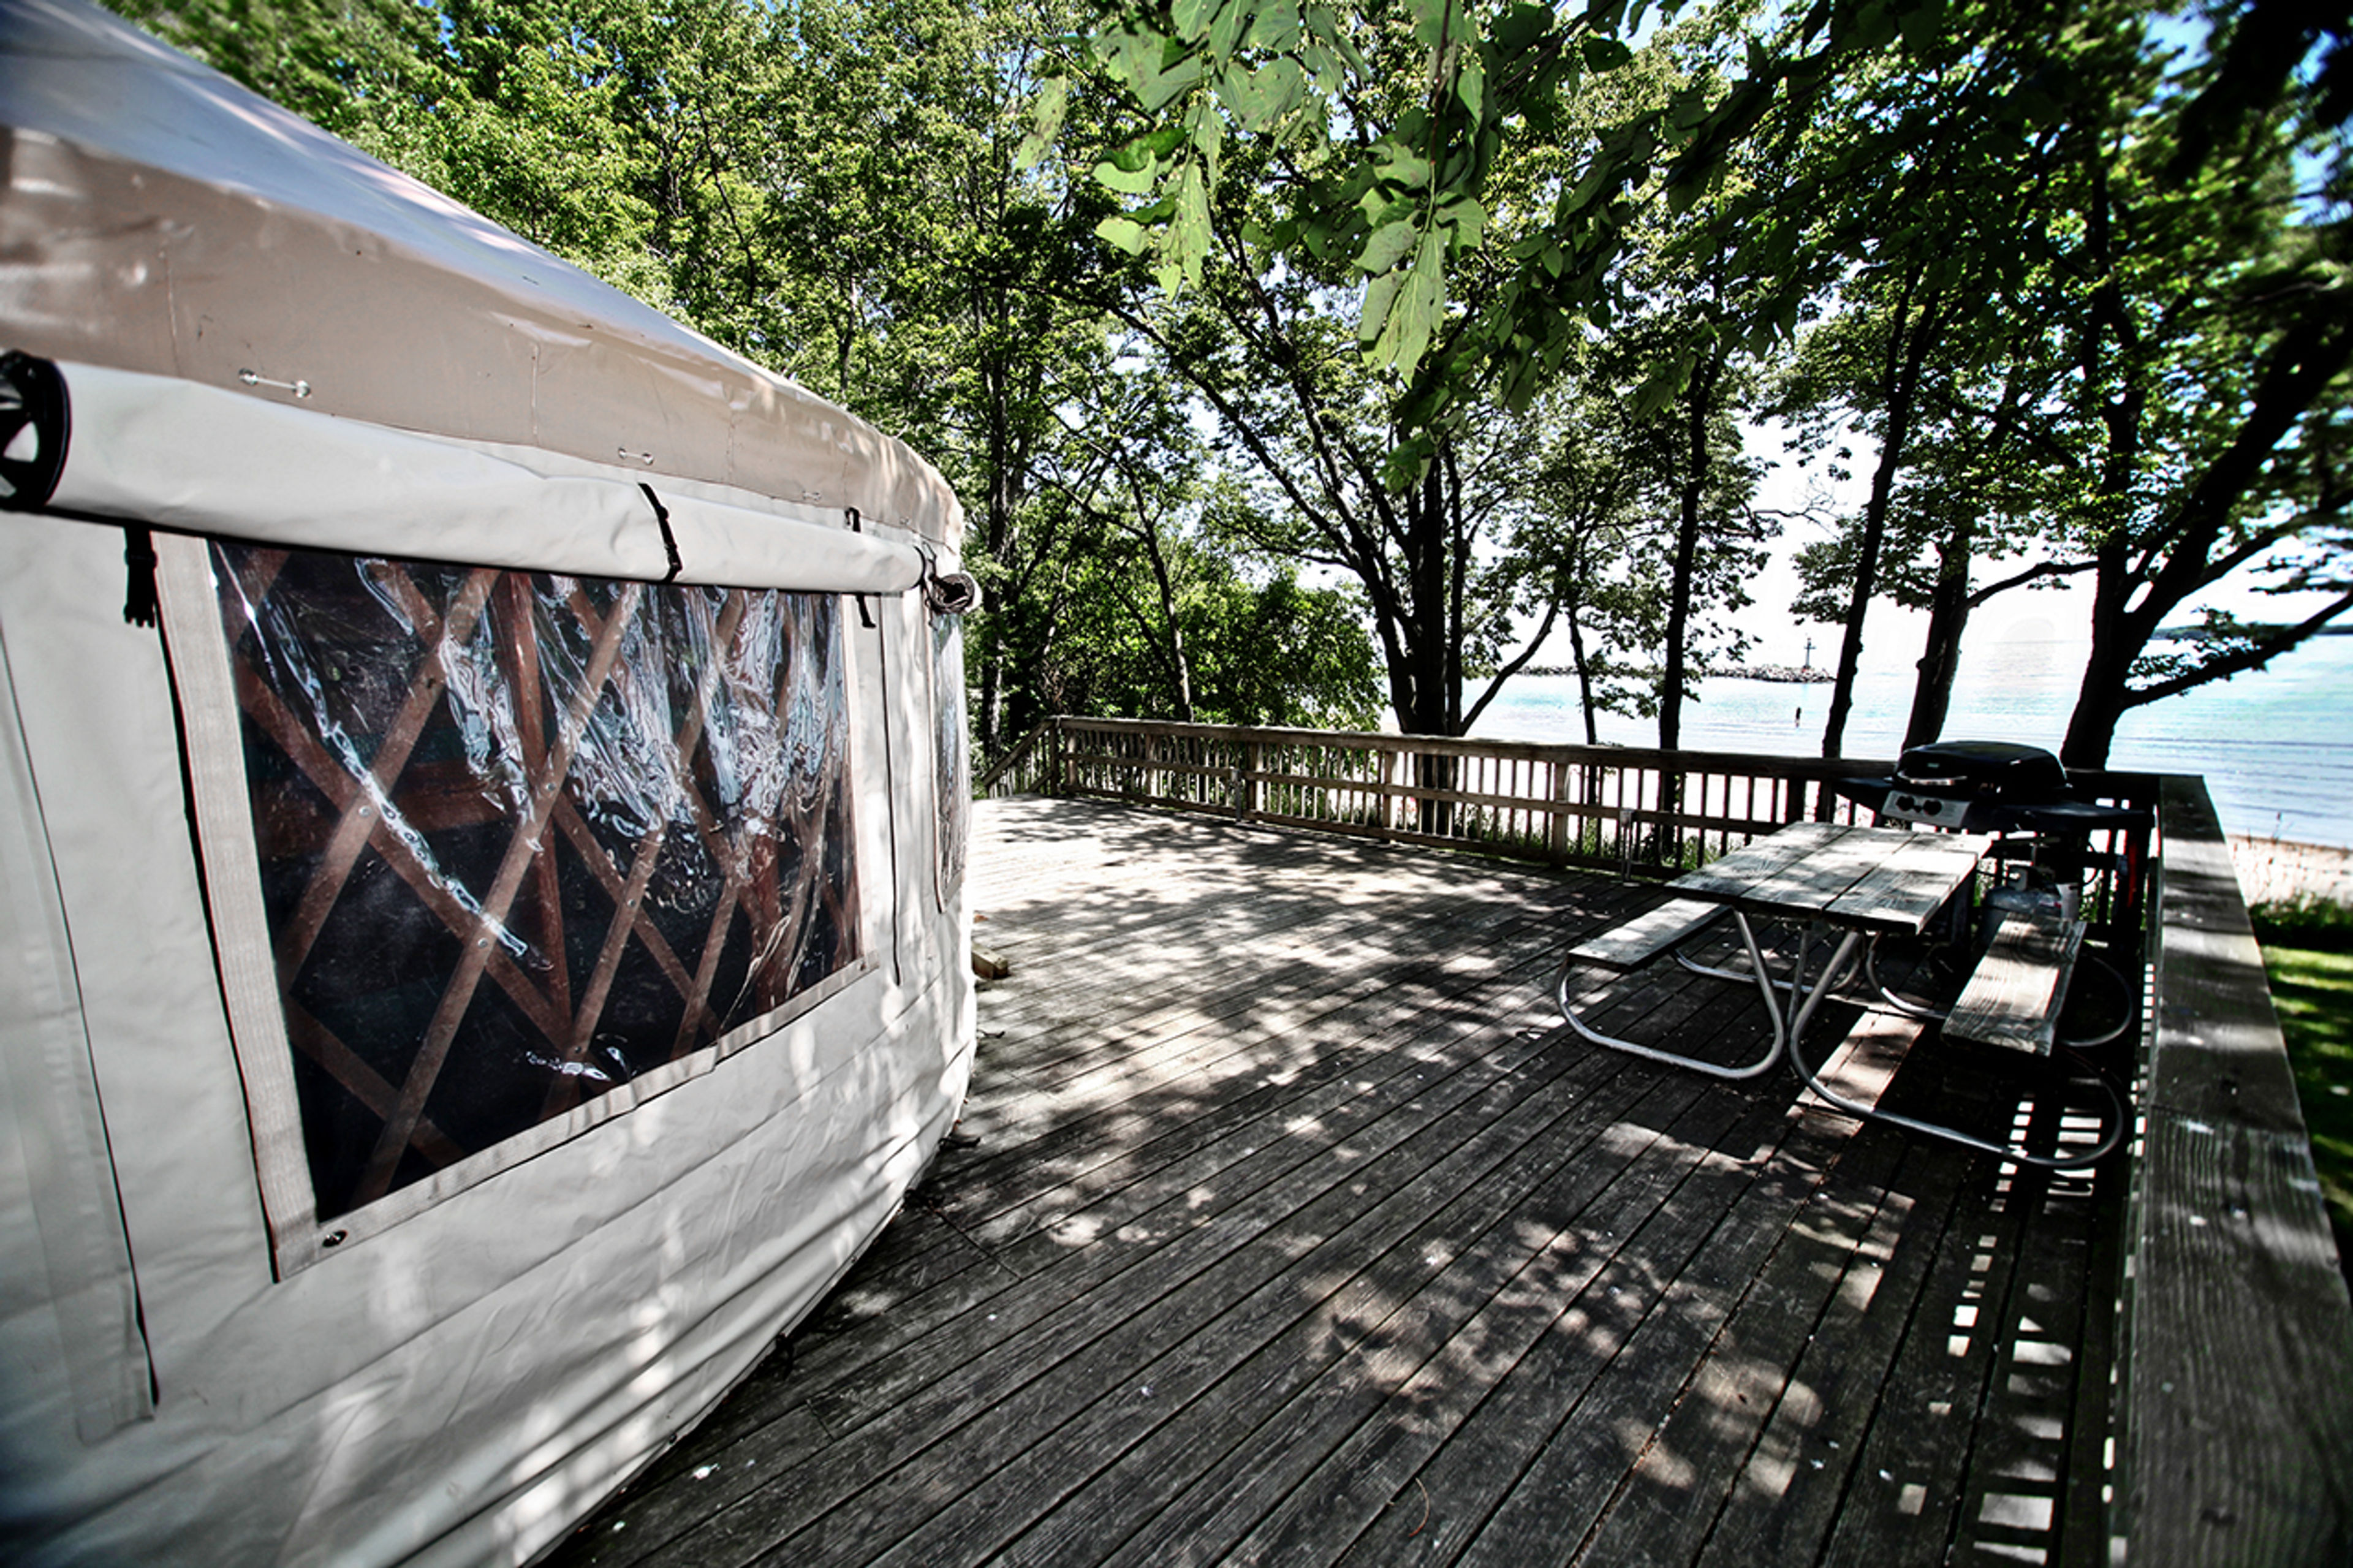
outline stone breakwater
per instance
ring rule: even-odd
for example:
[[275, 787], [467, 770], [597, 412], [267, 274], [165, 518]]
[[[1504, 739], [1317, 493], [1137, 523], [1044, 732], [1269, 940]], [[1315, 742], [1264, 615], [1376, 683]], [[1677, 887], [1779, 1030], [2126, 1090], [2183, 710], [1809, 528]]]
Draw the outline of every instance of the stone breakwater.
[[1782, 665], [1759, 666], [1734, 668], [1716, 672], [1721, 678], [1788, 684], [1831, 683], [1834, 679], [1833, 671], [1810, 667], [1798, 668]]
[[[1784, 665], [1766, 665], [1726, 668], [1705, 672], [1710, 679], [1754, 680], [1775, 683], [1796, 684], [1831, 683], [1835, 679], [1833, 672], [1824, 668], [1790, 667]], [[1547, 666], [1529, 666], [1517, 674], [1532, 677], [1572, 677], [1577, 673], [1573, 667]], [[1643, 673], [1654, 677], [1659, 673], [1655, 666]]]

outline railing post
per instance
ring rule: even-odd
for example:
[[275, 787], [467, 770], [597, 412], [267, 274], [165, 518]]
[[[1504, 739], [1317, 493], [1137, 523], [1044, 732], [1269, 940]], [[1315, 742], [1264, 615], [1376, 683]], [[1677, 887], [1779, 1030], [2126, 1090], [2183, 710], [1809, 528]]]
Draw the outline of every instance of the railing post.
[[1380, 836], [1384, 841], [1394, 842], [1398, 798], [1394, 791], [1396, 785], [1399, 753], [1396, 749], [1383, 747], [1381, 753], [1381, 780], [1383, 786], [1380, 796]]
[[1569, 786], [1573, 770], [1563, 759], [1552, 763], [1551, 815], [1547, 831], [1548, 857], [1554, 864], [1565, 864], [1567, 859], [1567, 837]]

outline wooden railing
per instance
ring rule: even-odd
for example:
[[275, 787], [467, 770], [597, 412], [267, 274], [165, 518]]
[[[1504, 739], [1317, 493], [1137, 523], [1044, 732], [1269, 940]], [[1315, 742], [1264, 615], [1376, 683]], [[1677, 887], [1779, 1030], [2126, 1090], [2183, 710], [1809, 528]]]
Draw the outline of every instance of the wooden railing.
[[[1887, 761], [1788, 757], [1109, 719], [1059, 717], [1036, 727], [983, 774], [976, 791], [987, 798], [1030, 792], [1103, 798], [1400, 842], [1462, 848], [1519, 859], [1672, 876], [1797, 820], [1858, 821], [1859, 808], [1832, 791], [1831, 781], [1887, 773]], [[2097, 797], [2154, 806], [2153, 779], [2120, 773], [2077, 780]]]
[[976, 772], [973, 789], [976, 799], [1001, 799], [1017, 795], [1058, 793], [1053, 769], [1059, 758], [1055, 736], [1060, 719], [1048, 718], [1017, 739], [1003, 753]]
[[1826, 780], [1873, 771], [1871, 763], [1291, 729], [1258, 729], [1120, 720], [1062, 718], [1054, 721], [1056, 794], [1115, 799], [1407, 843], [1459, 847], [1556, 864], [1678, 870], [1807, 816], [1852, 821], [1854, 807], [1827, 792]]
[[2148, 926], [2152, 982], [2121, 1280], [2109, 1561], [2144, 1564], [2342, 1563], [2353, 1560], [2353, 1307], [2327, 1224], [2298, 1095], [2226, 842], [2200, 779], [2171, 775], [2162, 780], [2155, 918]]

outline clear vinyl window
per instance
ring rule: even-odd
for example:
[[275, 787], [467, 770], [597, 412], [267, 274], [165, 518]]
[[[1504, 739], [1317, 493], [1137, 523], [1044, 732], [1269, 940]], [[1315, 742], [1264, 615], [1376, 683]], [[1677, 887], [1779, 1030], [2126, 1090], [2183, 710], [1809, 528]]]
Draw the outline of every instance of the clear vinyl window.
[[352, 1213], [694, 1055], [748, 1040], [810, 1003], [861, 958], [844, 642], [836, 595], [622, 583], [215, 543], [211, 570], [235, 684], [255, 847], [316, 1221]]

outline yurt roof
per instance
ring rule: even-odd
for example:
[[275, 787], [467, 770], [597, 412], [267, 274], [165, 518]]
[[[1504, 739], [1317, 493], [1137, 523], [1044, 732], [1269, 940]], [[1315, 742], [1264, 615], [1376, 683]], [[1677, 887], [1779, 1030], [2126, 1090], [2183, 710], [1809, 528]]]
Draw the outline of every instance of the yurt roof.
[[528, 449], [847, 512], [953, 544], [962, 527], [955, 497], [936, 473], [902, 444], [786, 378], [768, 372], [97, 10], [66, 0], [8, 0], [0, 5], [0, 111], [8, 179], [0, 204], [0, 342], [45, 358], [182, 380], [285, 406], [480, 446]]

